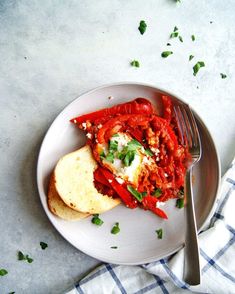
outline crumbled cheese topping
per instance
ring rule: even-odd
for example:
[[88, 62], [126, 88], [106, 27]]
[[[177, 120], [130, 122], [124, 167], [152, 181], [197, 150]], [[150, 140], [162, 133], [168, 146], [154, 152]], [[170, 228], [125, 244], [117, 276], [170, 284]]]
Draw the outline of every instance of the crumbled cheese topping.
[[102, 128], [102, 124], [100, 124], [96, 127], [99, 129]]
[[124, 180], [118, 177], [116, 177], [116, 181], [120, 184], [123, 184], [124, 182]]
[[159, 149], [154, 147], [150, 147], [151, 151], [157, 156], [159, 154], [160, 150]]
[[163, 176], [168, 177], [168, 174], [166, 173], [163, 174], [165, 175]]
[[72, 121], [75, 123], [77, 123], [77, 120], [75, 119]]
[[165, 202], [157, 201], [156, 204], [156, 208], [160, 208], [158, 207], [163, 206], [165, 205]]
[[107, 180], [109, 181], [107, 182], [112, 183], [112, 180], [110, 179]]
[[84, 123], [82, 123], [82, 127], [83, 127], [85, 131], [87, 127], [87, 125], [84, 121]]
[[92, 138], [92, 134], [90, 133], [88, 133], [86, 134], [87, 138], [91, 139]]

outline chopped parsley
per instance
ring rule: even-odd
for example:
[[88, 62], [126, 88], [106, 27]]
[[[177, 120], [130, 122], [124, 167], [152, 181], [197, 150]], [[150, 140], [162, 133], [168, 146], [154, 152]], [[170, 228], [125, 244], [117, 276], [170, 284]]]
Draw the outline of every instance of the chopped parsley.
[[167, 43], [167, 46], [171, 46], [171, 44], [169, 43]]
[[163, 232], [162, 228], [159, 229], [155, 231], [157, 233], [158, 239], [162, 239], [163, 237]]
[[200, 68], [205, 67], [205, 63], [203, 61], [199, 61], [194, 65], [193, 70], [193, 75], [196, 76], [198, 72], [200, 69]]
[[195, 36], [193, 34], [191, 37], [192, 41], [195, 41]]
[[105, 159], [105, 154], [103, 150], [100, 154], [100, 158], [102, 159]]
[[144, 199], [142, 198], [148, 194], [146, 192], [142, 192], [142, 193], [137, 191], [136, 189], [129, 185], [127, 185], [127, 188], [130, 193], [140, 202]]
[[189, 61], [191, 61], [194, 57], [195, 56], [191, 55], [189, 57]]
[[115, 246], [112, 246], [109, 248], [113, 249], [117, 249], [119, 247]]
[[177, 38], [179, 34], [176, 30], [174, 33], [173, 31], [170, 35], [170, 38]]
[[40, 242], [41, 249], [44, 250], [48, 247], [48, 244], [44, 242]]
[[141, 20], [139, 25], [138, 29], [141, 35], [143, 35], [145, 33], [147, 26], [146, 22], [143, 20]]
[[15, 292], [10, 292], [7, 294], [15, 294]]
[[159, 197], [161, 196], [162, 192], [163, 191], [159, 188], [155, 188], [157, 189], [152, 193], [152, 196]]
[[175, 26], [173, 31], [175, 32], [178, 31], [178, 28], [179, 27]]
[[222, 73], [220, 73], [221, 78], [223, 79], [227, 78], [227, 75]]
[[150, 149], [148, 148], [146, 149], [145, 150], [145, 154], [151, 156], [153, 156], [154, 155]]
[[8, 271], [5, 269], [0, 269], [0, 276], [4, 276], [4, 275], [8, 274]]
[[123, 160], [124, 165], [126, 166], [130, 166], [135, 157], [135, 151], [133, 150], [131, 150], [127, 152]]
[[142, 146], [136, 139], [132, 139], [131, 141], [127, 143], [128, 149], [131, 150], [135, 150], [142, 147]]
[[18, 260], [25, 260], [29, 263], [32, 263], [33, 261], [33, 259], [31, 257], [30, 258], [28, 254], [24, 255], [21, 251], [18, 251]]
[[109, 152], [106, 157], [105, 159], [110, 162], [113, 163], [114, 161], [114, 154], [111, 152]]
[[164, 58], [166, 58], [170, 55], [174, 53], [171, 51], [165, 51], [161, 53], [161, 56]]
[[120, 223], [116, 222], [111, 231], [112, 234], [118, 234], [120, 231], [119, 224]]
[[140, 67], [140, 65], [139, 61], [135, 60], [134, 60], [130, 62], [130, 65], [134, 67]]
[[176, 201], [176, 207], [180, 209], [184, 207], [184, 199], [182, 198], [178, 199]]
[[111, 137], [119, 137], [119, 134], [115, 134]]
[[179, 36], [180, 43], [181, 42], [183, 42], [183, 40], [182, 36]]
[[104, 223], [103, 220], [102, 221], [99, 217], [99, 214], [95, 214], [94, 216], [93, 214], [93, 217], [91, 221], [92, 223], [98, 226], [100, 226]]
[[110, 140], [109, 143], [109, 151], [112, 152], [119, 150], [118, 149], [118, 141], [114, 140]]

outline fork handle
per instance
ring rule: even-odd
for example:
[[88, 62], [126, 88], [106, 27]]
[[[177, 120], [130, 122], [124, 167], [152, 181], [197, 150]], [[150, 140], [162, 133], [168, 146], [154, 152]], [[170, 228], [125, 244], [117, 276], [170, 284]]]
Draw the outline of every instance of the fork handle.
[[184, 280], [190, 285], [196, 285], [200, 284], [201, 276], [200, 268], [199, 251], [198, 245], [197, 230], [195, 218], [194, 203], [193, 199], [192, 178], [192, 167], [186, 173], [185, 187], [186, 197], [185, 217], [186, 225], [185, 243], [184, 266]]

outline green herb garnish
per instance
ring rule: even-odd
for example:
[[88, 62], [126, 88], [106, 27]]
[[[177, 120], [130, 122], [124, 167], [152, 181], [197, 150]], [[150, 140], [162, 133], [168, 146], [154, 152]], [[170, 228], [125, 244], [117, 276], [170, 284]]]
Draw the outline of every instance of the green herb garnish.
[[176, 201], [176, 207], [181, 208], [185, 207], [184, 206], [184, 199], [182, 198], [178, 199]]
[[112, 246], [109, 248], [113, 249], [117, 249], [119, 247], [115, 246]]
[[119, 137], [119, 134], [115, 134], [113, 135], [111, 136], [113, 137]]
[[43, 242], [40, 242], [41, 249], [44, 250], [48, 247], [47, 243]]
[[171, 46], [171, 44], [169, 43], [166, 44], [167, 46]]
[[115, 224], [112, 229], [111, 232], [112, 234], [116, 234], [120, 232], [119, 223], [118, 222], [116, 223]]
[[175, 32], [178, 31], [178, 28], [179, 27], [175, 26], [173, 31]]
[[124, 158], [123, 162], [125, 166], [130, 166], [135, 157], [135, 151], [131, 150], [127, 152]]
[[170, 34], [170, 38], [177, 38], [179, 33], [177, 31], [175, 32], [175, 31]]
[[182, 36], [179, 36], [180, 43], [181, 42], [183, 42], [183, 40]]
[[191, 37], [192, 41], [195, 41], [195, 36], [193, 34]]
[[24, 255], [20, 250], [18, 253], [18, 260], [25, 260], [29, 263], [32, 263], [33, 261], [33, 259], [28, 256], [30, 255]]
[[166, 58], [170, 55], [174, 53], [171, 51], [165, 51], [163, 52], [162, 52], [161, 56], [164, 58]]
[[130, 62], [130, 65], [134, 67], [140, 67], [140, 65], [139, 61], [135, 60], [134, 60]]
[[145, 150], [145, 154], [151, 156], [153, 156], [154, 155], [150, 149], [148, 148], [146, 149]]
[[118, 149], [118, 141], [114, 140], [110, 140], [109, 143], [109, 151], [112, 152], [119, 150]]
[[4, 275], [8, 274], [8, 271], [4, 269], [0, 269], [0, 276], [4, 276]]
[[194, 57], [195, 56], [191, 55], [189, 57], [189, 61], [191, 61]]
[[199, 61], [194, 65], [193, 70], [193, 75], [196, 76], [196, 75], [200, 69], [200, 68], [205, 67], [205, 63], [203, 61]]
[[102, 221], [99, 217], [99, 214], [95, 214], [94, 216], [93, 214], [93, 217], [91, 221], [92, 223], [98, 226], [100, 226], [104, 223], [103, 220]]
[[162, 192], [163, 191], [159, 188], [155, 188], [157, 189], [152, 193], [152, 196], [159, 197], [161, 196]]
[[138, 28], [139, 32], [143, 35], [145, 33], [147, 26], [146, 22], [143, 20], [141, 20]]
[[114, 154], [111, 152], [109, 152], [106, 157], [105, 159], [110, 162], [113, 163], [114, 161]]
[[100, 154], [100, 158], [102, 159], [105, 159], [105, 154], [103, 150]]
[[131, 141], [127, 143], [128, 149], [131, 150], [135, 150], [142, 147], [142, 146], [136, 139], [132, 139]]
[[159, 229], [155, 231], [157, 233], [158, 239], [162, 239], [163, 235], [163, 230], [161, 229]]
[[[140, 202], [142, 201], [144, 196], [147, 196], [145, 195], [144, 195], [136, 190], [136, 189], [129, 185], [127, 185], [127, 188], [130, 193]], [[142, 192], [145, 193], [147, 192]]]
[[228, 78], [227, 77], [227, 75], [226, 74], [220, 73], [222, 79]]
[[7, 294], [15, 294], [15, 292], [10, 292]]

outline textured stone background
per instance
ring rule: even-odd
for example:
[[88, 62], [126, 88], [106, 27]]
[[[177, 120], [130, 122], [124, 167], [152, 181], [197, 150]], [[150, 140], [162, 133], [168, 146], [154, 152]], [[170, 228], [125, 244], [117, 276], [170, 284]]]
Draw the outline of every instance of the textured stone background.
[[[43, 136], [53, 120], [63, 107], [83, 92], [106, 83], [122, 81], [134, 81], [151, 83], [169, 90], [181, 96], [191, 104], [205, 121], [215, 140], [222, 163], [222, 172], [224, 172], [235, 153], [235, 103], [234, 99], [235, 85], [234, 76], [235, 60], [234, 55], [235, 49], [234, 18], [235, 0], [194, 1], [184, 0], [179, 5], [172, 0], [112, 0], [85, 0], [81, 1], [43, 0], [0, 0], [0, 104], [1, 108], [0, 139], [1, 160], [0, 181], [0, 268], [6, 268], [9, 274], [0, 278], [0, 293], [7, 293], [11, 291], [18, 293], [60, 293], [100, 262], [75, 249], [58, 234], [49, 222], [40, 204], [36, 184], [36, 166], [38, 153]], [[184, 40], [183, 44], [177, 39], [171, 41], [174, 54], [166, 59], [160, 57], [161, 52], [170, 48], [165, 46], [175, 25], [177, 25]], [[17, 261], [17, 250], [30, 254], [34, 259], [33, 264]], [[205, 61], [206, 65], [195, 78], [192, 73], [192, 66], [199, 60]], [[138, 24], [141, 19], [146, 20], [148, 27], [146, 32], [142, 37], [138, 31]], [[141, 66], [137, 69], [129, 66], [131, 59], [139, 59]], [[46, 241], [50, 247], [43, 252], [39, 245], [39, 241]], [[227, 73], [227, 79], [221, 80], [220, 72]], [[188, 63], [188, 57], [191, 53], [196, 57]], [[196, 37], [196, 42], [190, 41], [193, 33]]]

